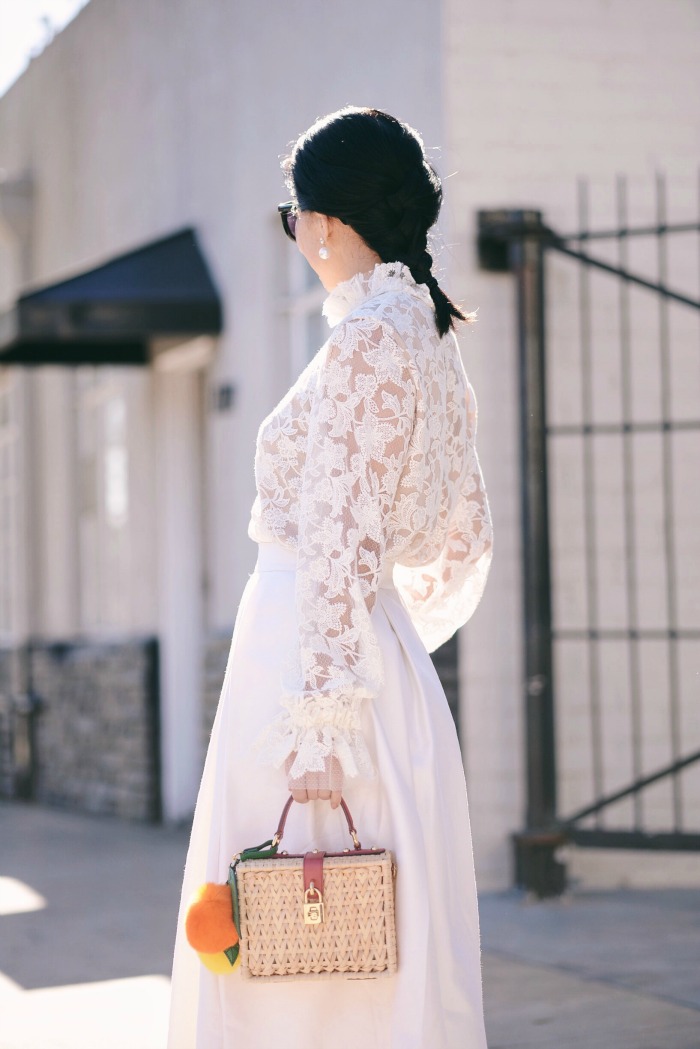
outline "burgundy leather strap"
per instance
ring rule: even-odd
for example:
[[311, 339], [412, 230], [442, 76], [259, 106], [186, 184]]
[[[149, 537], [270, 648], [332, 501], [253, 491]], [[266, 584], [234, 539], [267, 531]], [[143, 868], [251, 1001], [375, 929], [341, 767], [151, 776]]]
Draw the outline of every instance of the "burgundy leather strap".
[[[284, 807], [275, 836], [278, 844], [282, 839], [287, 816], [294, 799], [293, 795], [290, 796]], [[344, 812], [350, 833], [354, 840], [357, 834], [350, 811], [346, 803], [344, 798], [341, 798], [341, 805]], [[356, 849], [361, 848], [361, 843], [353, 846]]]
[[310, 888], [310, 884], [313, 879], [315, 889], [323, 894], [323, 862], [325, 853], [321, 851], [311, 851], [304, 854], [303, 870], [304, 886], [305, 891]]

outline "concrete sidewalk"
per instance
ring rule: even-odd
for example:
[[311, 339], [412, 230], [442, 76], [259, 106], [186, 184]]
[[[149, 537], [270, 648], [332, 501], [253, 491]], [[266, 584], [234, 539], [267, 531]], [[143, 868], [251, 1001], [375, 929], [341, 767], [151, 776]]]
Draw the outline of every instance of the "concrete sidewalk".
[[700, 1049], [700, 890], [619, 890], [612, 892], [575, 892], [558, 900], [530, 903], [517, 894], [482, 895], [480, 903], [484, 957], [484, 988], [490, 1049], [682, 1049]]
[[[166, 1035], [170, 962], [187, 832], [73, 815], [37, 807], [0, 803], [0, 1049], [163, 1049]], [[516, 894], [481, 894], [485, 995], [490, 1049], [700, 1049], [700, 891], [678, 890], [576, 893], [560, 901], [530, 904]]]

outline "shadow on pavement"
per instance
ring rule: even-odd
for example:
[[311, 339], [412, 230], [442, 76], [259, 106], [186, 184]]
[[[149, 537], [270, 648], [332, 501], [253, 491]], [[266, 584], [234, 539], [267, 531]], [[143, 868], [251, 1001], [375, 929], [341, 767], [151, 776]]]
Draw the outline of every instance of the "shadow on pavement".
[[0, 916], [0, 972], [25, 990], [146, 975], [170, 975], [180, 888], [189, 830], [126, 823], [113, 819], [71, 814], [18, 803], [0, 803], [0, 876], [19, 880], [46, 899], [45, 909]]

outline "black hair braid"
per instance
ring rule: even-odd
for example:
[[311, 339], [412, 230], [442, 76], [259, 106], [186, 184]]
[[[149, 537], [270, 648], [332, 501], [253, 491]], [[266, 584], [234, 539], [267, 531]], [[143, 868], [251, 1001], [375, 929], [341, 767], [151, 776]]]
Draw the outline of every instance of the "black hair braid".
[[432, 272], [433, 258], [426, 245], [420, 255], [398, 260], [407, 264], [416, 283], [423, 283], [428, 287], [433, 302], [438, 330], [442, 337], [453, 327], [453, 318], [466, 320], [467, 318], [463, 311], [451, 301], [441, 288], [437, 279]]
[[[436, 324], [439, 334], [443, 337], [453, 326], [453, 318], [463, 320], [468, 319], [463, 311], [453, 303], [441, 288], [437, 279], [433, 273], [433, 259], [427, 245], [427, 231], [424, 227], [416, 228], [416, 218], [409, 212], [405, 212], [399, 231], [402, 235], [399, 244], [393, 236], [389, 241], [371, 243], [366, 236], [367, 241], [385, 262], [397, 261], [407, 265], [416, 284], [425, 284], [430, 292], [435, 312]], [[409, 231], [407, 227], [409, 220], [414, 227]]]
[[453, 327], [455, 319], [470, 319], [443, 291], [432, 271], [433, 260], [427, 245], [428, 232], [437, 219], [442, 201], [442, 186], [438, 175], [425, 156], [422, 140], [414, 129], [379, 110], [347, 107], [318, 121], [297, 142], [290, 157], [283, 162], [290, 188], [295, 194], [301, 208], [336, 217], [351, 227], [384, 262], [400, 262], [408, 267], [414, 280], [428, 287], [434, 306], [437, 329], [442, 337]]

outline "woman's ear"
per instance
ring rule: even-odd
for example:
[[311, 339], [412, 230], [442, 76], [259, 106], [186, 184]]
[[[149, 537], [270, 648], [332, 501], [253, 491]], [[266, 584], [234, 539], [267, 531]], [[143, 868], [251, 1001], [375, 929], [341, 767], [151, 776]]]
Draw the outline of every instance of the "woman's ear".
[[330, 216], [325, 215], [318, 213], [318, 235], [326, 241], [328, 240], [332, 233], [334, 226], [338, 220]]

